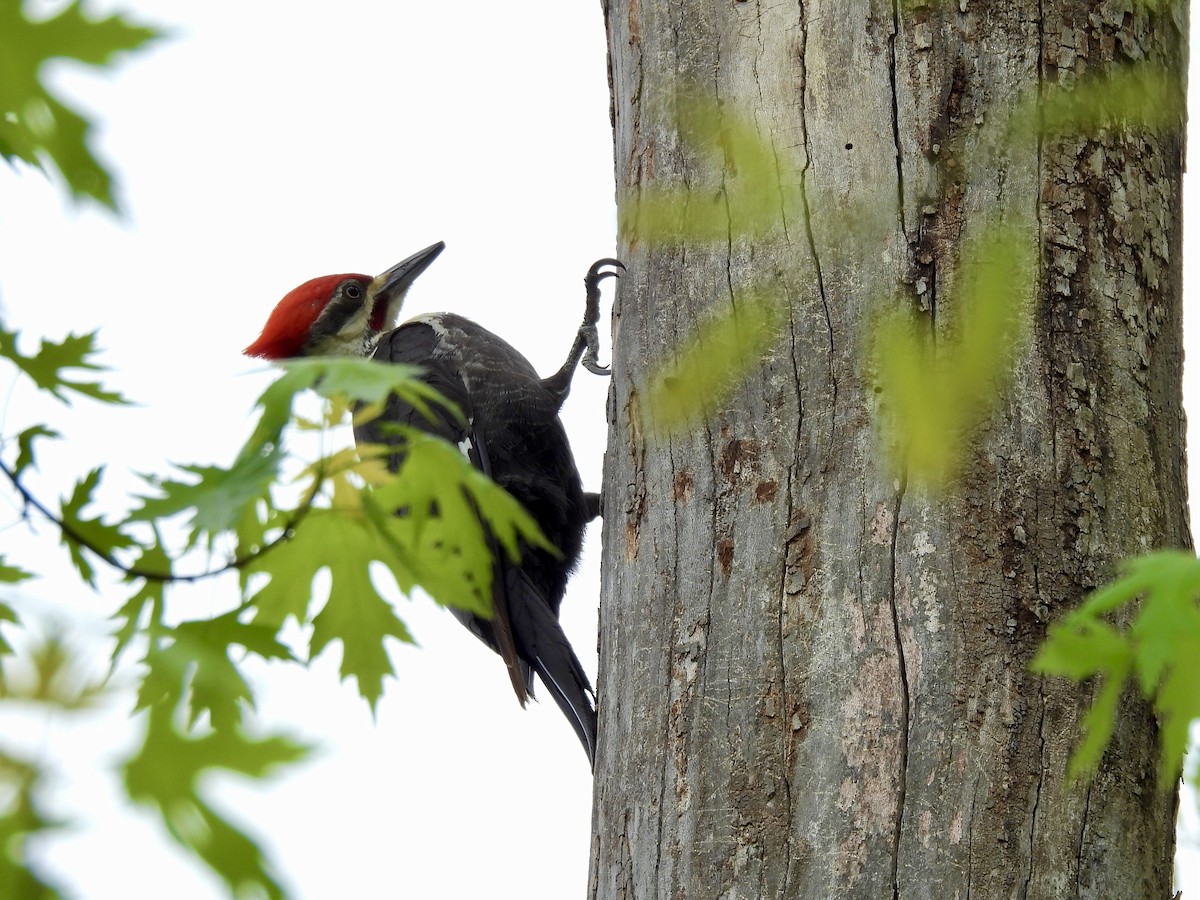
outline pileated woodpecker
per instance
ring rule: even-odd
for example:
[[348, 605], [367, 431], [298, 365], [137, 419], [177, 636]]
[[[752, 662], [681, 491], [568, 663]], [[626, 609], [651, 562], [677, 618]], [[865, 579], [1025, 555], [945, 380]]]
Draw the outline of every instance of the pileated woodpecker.
[[357, 442], [392, 445], [389, 467], [395, 472], [404, 459], [403, 443], [387, 425], [398, 422], [442, 437], [464, 449], [472, 463], [512, 494], [534, 518], [561, 555], [523, 546], [519, 565], [496, 552], [492, 594], [493, 617], [489, 620], [452, 608], [459, 621], [504, 659], [517, 698], [523, 706], [533, 691], [532, 674], [536, 672], [576, 732], [593, 765], [596, 741], [596, 718], [593, 688], [557, 620], [568, 579], [579, 559], [585, 525], [599, 513], [599, 495], [585, 494], [558, 412], [569, 391], [572, 376], [580, 360], [593, 373], [608, 374], [596, 361], [599, 282], [624, 266], [613, 258], [596, 261], [585, 276], [587, 302], [584, 319], [564, 365], [552, 377], [541, 379], [529, 362], [507, 342], [472, 321], [447, 312], [417, 317], [389, 331], [410, 286], [445, 248], [441, 241], [409, 257], [375, 278], [358, 274], [333, 275], [309, 280], [286, 295], [273, 310], [260, 336], [243, 352], [272, 360], [317, 355], [368, 356], [384, 363], [414, 363], [423, 368], [423, 379], [460, 407], [466, 424], [436, 408], [434, 421], [393, 395], [381, 416], [354, 429]]

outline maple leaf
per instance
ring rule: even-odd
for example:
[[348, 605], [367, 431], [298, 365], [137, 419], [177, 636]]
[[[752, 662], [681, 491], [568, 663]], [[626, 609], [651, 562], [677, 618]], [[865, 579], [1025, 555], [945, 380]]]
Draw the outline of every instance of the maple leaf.
[[18, 159], [41, 170], [51, 166], [59, 171], [74, 198], [90, 197], [115, 210], [111, 175], [88, 148], [92, 123], [54, 96], [42, 81], [44, 64], [51, 59], [69, 60], [96, 67], [110, 66], [118, 54], [143, 47], [159, 34], [150, 28], [134, 25], [115, 14], [98, 20], [84, 15], [82, 2], [71, 2], [50, 18], [33, 19], [26, 15], [19, 0], [0, 3], [0, 70], [0, 155], [10, 161]]
[[[17, 334], [0, 327], [0, 356], [7, 358], [30, 377], [38, 387], [65, 403], [71, 402], [67, 392], [72, 391], [109, 404], [126, 404], [130, 402], [118, 393], [106, 390], [97, 382], [73, 380], [63, 373], [69, 370], [104, 371], [105, 367], [99, 365], [91, 359], [100, 352], [95, 343], [96, 331], [81, 335], [70, 334], [59, 343], [43, 339], [37, 354], [30, 356], [21, 353], [17, 347]], [[22, 452], [29, 453], [29, 442], [35, 435], [56, 436], [40, 425], [23, 433]]]
[[171, 835], [183, 846], [195, 853], [227, 884], [233, 896], [255, 891], [280, 900], [284, 895], [257, 843], [227, 821], [202, 795], [198, 787], [205, 774], [215, 771], [240, 774], [262, 780], [280, 766], [304, 759], [311, 749], [291, 739], [279, 736], [259, 739], [246, 736], [240, 728], [221, 729], [195, 738], [180, 733], [172, 723], [172, 707], [166, 704], [153, 707], [148, 713], [145, 736], [140, 748], [122, 767], [123, 782], [130, 800], [156, 810]]

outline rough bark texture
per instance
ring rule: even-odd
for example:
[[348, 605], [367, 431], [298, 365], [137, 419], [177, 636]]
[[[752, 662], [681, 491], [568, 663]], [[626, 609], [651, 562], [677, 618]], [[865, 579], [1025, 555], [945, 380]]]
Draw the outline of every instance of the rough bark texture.
[[[722, 246], [620, 249], [629, 267], [614, 315], [615, 358], [606, 467], [600, 681], [601, 723], [590, 894], [595, 898], [1164, 898], [1170, 895], [1175, 795], [1156, 790], [1156, 722], [1144, 706], [1129, 698], [1096, 781], [1069, 785], [1064, 772], [1093, 688], [1033, 676], [1027, 666], [1053, 620], [1109, 577], [1125, 555], [1188, 543], [1181, 404], [1181, 132], [999, 140], [988, 125], [1024, 96], [1130, 61], [1151, 60], [1182, 71], [1186, 7], [1082, 0], [958, 0], [918, 6], [874, 0], [806, 0], [796, 3], [605, 0], [613, 87], [618, 199], [654, 183], [720, 195], [723, 177], [684, 142], [673, 119], [674, 92], [685, 84], [714, 92], [727, 107], [748, 110], [761, 135], [775, 146], [783, 179], [802, 182], [810, 202], [770, 245], [731, 235]], [[995, 212], [1028, 220], [1040, 248], [1033, 333], [1000, 408], [973, 436], [963, 479], [944, 497], [922, 496], [894, 475], [875, 427], [881, 400], [864, 359], [864, 324], [882, 304], [909, 304], [939, 336], [953, 336], [956, 310], [949, 292], [965, 225]], [[779, 279], [791, 300], [789, 331], [724, 409], [685, 436], [650, 440], [639, 418], [649, 369], [712, 312], [730, 308], [734, 287], [752, 274]], [[886, 224], [868, 253], [845, 234], [846, 210], [870, 210]]]

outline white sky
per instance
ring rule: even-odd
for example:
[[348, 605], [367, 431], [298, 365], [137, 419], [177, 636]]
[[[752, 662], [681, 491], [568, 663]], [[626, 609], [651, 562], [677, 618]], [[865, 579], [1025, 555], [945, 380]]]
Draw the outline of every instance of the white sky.
[[[104, 124], [99, 147], [120, 173], [129, 220], [120, 224], [89, 208], [71, 212], [43, 178], [0, 170], [0, 300], [6, 323], [32, 337], [98, 328], [114, 371], [106, 380], [144, 405], [118, 413], [83, 402], [63, 416], [20, 384], [1, 408], [4, 434], [49, 417], [70, 439], [59, 452], [43, 452], [39, 494], [53, 498], [96, 463], [110, 465], [114, 504], [133, 486], [122, 471], [163, 471], [163, 461], [228, 463], [251, 425], [251, 404], [270, 376], [240, 356], [281, 294], [314, 275], [346, 271], [376, 272], [440, 238], [449, 247], [409, 295], [407, 314], [450, 308], [506, 335], [545, 374], [558, 367], [581, 315], [581, 277], [589, 262], [614, 251], [612, 165], [602, 16], [597, 2], [388, 4], [347, 0], [317, 15], [285, 2], [180, 4], [166, 0], [130, 0], [121, 6], [177, 35], [103, 80], [64, 71], [59, 81]], [[497, 659], [431, 603], [401, 601], [401, 612], [425, 648], [393, 651], [400, 681], [389, 683], [375, 724], [349, 684], [336, 687], [336, 647], [308, 670], [271, 664], [256, 683], [263, 720], [319, 741], [324, 753], [262, 792], [231, 780], [212, 784], [219, 803], [265, 843], [298, 898], [522, 896], [534, 900], [581, 896], [586, 885], [592, 788], [584, 754], [552, 702], [521, 712]], [[225, 896], [216, 881], [160, 835], [147, 816], [127, 810], [103, 768], [131, 739], [124, 696], [71, 729], [41, 716], [0, 717], [0, 731], [56, 761], [62, 775], [55, 803], [82, 825], [39, 848], [39, 856], [78, 897], [193, 900]], [[606, 381], [581, 372], [564, 414], [586, 487], [600, 488]], [[564, 604], [564, 626], [593, 674], [600, 556], [595, 533]], [[85, 611], [82, 640], [100, 638], [117, 591], [100, 600], [66, 579], [42, 579], [27, 586], [22, 608]], [[4, 531], [5, 552], [38, 572], [64, 566], [50, 527], [34, 547], [17, 527]], [[214, 614], [228, 609], [233, 585], [219, 580], [187, 592], [185, 616]]]

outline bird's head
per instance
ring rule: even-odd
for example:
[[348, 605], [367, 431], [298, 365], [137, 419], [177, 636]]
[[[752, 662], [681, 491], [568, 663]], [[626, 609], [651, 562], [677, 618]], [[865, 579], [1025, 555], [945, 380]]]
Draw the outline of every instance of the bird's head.
[[369, 356], [383, 333], [393, 327], [406, 294], [413, 282], [444, 249], [444, 242], [439, 242], [416, 253], [374, 278], [360, 274], [330, 275], [311, 279], [286, 294], [271, 313], [259, 337], [243, 351], [246, 355], [274, 360], [308, 356]]

